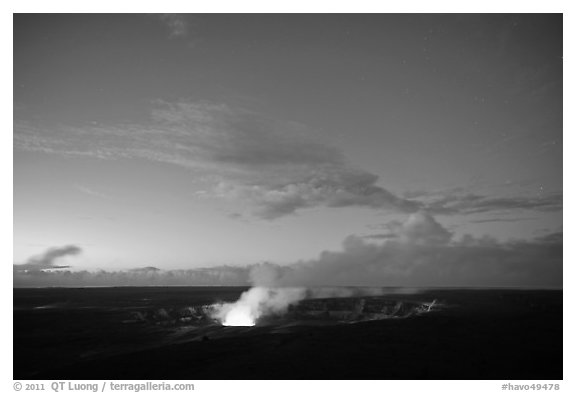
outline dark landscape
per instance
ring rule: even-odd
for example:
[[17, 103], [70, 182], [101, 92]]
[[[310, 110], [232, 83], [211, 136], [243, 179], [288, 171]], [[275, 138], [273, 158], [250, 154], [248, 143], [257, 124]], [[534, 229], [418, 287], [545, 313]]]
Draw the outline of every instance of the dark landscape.
[[117, 288], [72, 288], [14, 289], [14, 379], [174, 379], [193, 380], [214, 379], [437, 379], [562, 379], [562, 290], [468, 289], [433, 289], [359, 298], [309, 299], [290, 307], [284, 315], [261, 320], [253, 327], [222, 326], [203, 313], [202, 308], [218, 302], [236, 301], [245, 287], [121, 287]]
[[304, 380], [394, 380], [468, 380], [504, 380], [561, 380], [569, 342], [563, 342], [563, 237], [564, 143], [564, 29], [562, 7], [514, 7], [515, 13], [458, 13], [457, 6], [429, 13], [389, 13], [384, 1], [349, 12], [345, 6], [279, 4], [280, 12], [242, 3], [242, 13], [229, 13], [219, 1], [197, 7], [187, 1], [184, 13], [121, 12], [117, 13], [70, 13], [69, 7], [47, 13], [12, 13], [13, 149], [4, 155], [13, 161], [12, 188], [13, 379], [22, 380]]

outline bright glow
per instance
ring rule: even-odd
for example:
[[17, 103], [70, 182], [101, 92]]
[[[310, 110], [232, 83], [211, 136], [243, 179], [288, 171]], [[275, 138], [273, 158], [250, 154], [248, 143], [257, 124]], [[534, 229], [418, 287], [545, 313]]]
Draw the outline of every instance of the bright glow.
[[226, 326], [254, 326], [257, 320], [263, 316], [272, 315], [280, 315], [284, 313], [290, 304], [296, 303], [306, 297], [306, 291], [302, 288], [277, 288], [253, 287], [242, 294], [236, 302], [214, 305], [212, 316]]
[[250, 307], [240, 305], [236, 305], [236, 306], [230, 309], [226, 315], [222, 324], [225, 326], [255, 326], [255, 319], [252, 315]]

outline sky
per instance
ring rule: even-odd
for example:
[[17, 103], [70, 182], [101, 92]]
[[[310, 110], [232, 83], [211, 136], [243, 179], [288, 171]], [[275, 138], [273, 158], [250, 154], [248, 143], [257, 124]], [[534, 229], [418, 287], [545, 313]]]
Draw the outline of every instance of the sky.
[[[429, 284], [425, 278], [435, 271], [437, 285], [479, 284], [562, 286], [562, 16], [557, 14], [308, 14], [15, 14], [14, 23], [14, 264], [30, 267], [71, 266], [71, 270], [128, 270], [151, 266], [165, 270], [184, 270], [225, 265], [242, 267], [267, 261], [280, 266], [308, 266], [281, 278], [289, 285], [305, 281], [343, 285], [379, 284], [365, 274], [376, 269], [387, 284]], [[431, 254], [443, 257], [427, 261]]]

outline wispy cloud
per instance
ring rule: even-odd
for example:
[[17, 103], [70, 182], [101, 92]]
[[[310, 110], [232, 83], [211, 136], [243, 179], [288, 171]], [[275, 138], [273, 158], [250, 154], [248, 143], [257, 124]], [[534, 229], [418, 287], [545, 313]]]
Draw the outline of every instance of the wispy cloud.
[[493, 218], [479, 219], [471, 220], [471, 222], [476, 223], [480, 223], [501, 222], [512, 222], [527, 221], [534, 220], [537, 218], [529, 217], [523, 218], [519, 217], [515, 218], [499, 218], [495, 217]]
[[159, 17], [160, 21], [167, 27], [169, 34], [170, 38], [179, 38], [186, 37], [189, 33], [189, 22], [185, 14], [160, 14]]
[[205, 102], [179, 102], [173, 103], [159, 102], [147, 125], [130, 124], [121, 126], [91, 126], [82, 128], [66, 127], [42, 129], [25, 124], [17, 124], [14, 135], [14, 146], [19, 149], [109, 159], [131, 158], [148, 160], [175, 165], [199, 172], [212, 179], [215, 185], [213, 193], [222, 197], [241, 198], [252, 202], [255, 207], [254, 214], [266, 220], [292, 214], [302, 209], [323, 206], [333, 207], [360, 206], [404, 212], [414, 212], [421, 206], [417, 203], [397, 196], [377, 184], [379, 176], [350, 166], [340, 151], [320, 141], [313, 131], [298, 123], [272, 119], [256, 112]]
[[89, 187], [83, 185], [77, 184], [74, 187], [74, 188], [84, 194], [94, 197], [104, 199], [108, 199], [112, 198], [110, 196], [99, 191], [97, 191]]
[[303, 209], [319, 207], [343, 207], [354, 206], [408, 213], [424, 210], [434, 215], [469, 214], [521, 210], [549, 212], [562, 210], [562, 194], [507, 196], [479, 195], [459, 187], [443, 193], [416, 192], [400, 197], [379, 184], [378, 175], [350, 166], [341, 151], [325, 143], [309, 128], [299, 123], [274, 119], [255, 111], [207, 102], [167, 102], [159, 101], [145, 124], [104, 125], [42, 129], [25, 123], [15, 124], [14, 145], [17, 149], [108, 159], [140, 159], [174, 165], [193, 171], [212, 182], [211, 195], [248, 201], [254, 206], [252, 213], [263, 219], [273, 219], [293, 214]]
[[[465, 215], [488, 213], [492, 212], [497, 213], [517, 211], [525, 211], [546, 212], [561, 211], [563, 207], [563, 192], [551, 192], [545, 193], [537, 192], [531, 194], [525, 191], [522, 195], [509, 195], [504, 196], [483, 194], [472, 191], [471, 187], [456, 187], [443, 190], [420, 190], [405, 192], [403, 196], [413, 201], [417, 201], [430, 213], [438, 215], [467, 214]], [[499, 217], [495, 219], [488, 217], [473, 222], [503, 221], [512, 221], [517, 219]], [[506, 182], [505, 186], [522, 185], [522, 182]], [[518, 220], [525, 220], [530, 218], [520, 218]]]
[[563, 197], [561, 193], [551, 193], [547, 195], [496, 197], [470, 193], [466, 194], [455, 194], [446, 196], [426, 203], [427, 210], [436, 214], [470, 214], [503, 211], [522, 210], [548, 212], [555, 211], [561, 211], [563, 207]]

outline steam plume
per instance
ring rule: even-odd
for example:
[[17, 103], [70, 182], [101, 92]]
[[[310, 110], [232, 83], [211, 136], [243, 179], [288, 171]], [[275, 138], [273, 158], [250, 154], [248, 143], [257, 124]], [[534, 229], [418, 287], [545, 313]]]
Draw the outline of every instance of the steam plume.
[[279, 314], [284, 313], [290, 304], [294, 304], [306, 297], [306, 290], [302, 288], [274, 288], [254, 287], [243, 293], [238, 301], [234, 303], [226, 303], [218, 307], [214, 316], [221, 321], [223, 325], [242, 326], [253, 326], [262, 315]]

